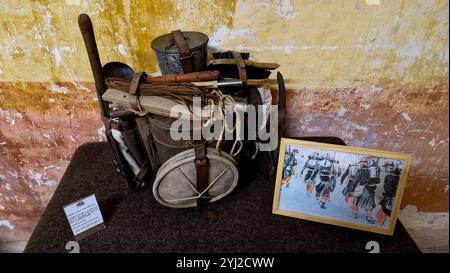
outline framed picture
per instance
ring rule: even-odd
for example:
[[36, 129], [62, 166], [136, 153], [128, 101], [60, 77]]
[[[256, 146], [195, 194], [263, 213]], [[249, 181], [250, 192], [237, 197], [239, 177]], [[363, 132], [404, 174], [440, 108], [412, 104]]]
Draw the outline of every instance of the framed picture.
[[280, 145], [279, 158], [273, 204], [273, 213], [276, 214], [341, 226], [389, 235], [393, 234], [401, 201], [405, 186], [411, 159], [410, 155], [398, 153], [312, 142], [283, 138]]

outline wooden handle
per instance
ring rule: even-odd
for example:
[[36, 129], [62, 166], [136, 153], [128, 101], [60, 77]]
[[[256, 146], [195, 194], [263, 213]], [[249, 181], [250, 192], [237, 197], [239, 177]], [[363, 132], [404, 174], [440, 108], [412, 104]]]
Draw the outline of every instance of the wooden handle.
[[[279, 68], [280, 66], [279, 64], [275, 63], [270, 63], [256, 62], [248, 60], [243, 60], [244, 64], [247, 66], [252, 66], [258, 68], [273, 70]], [[236, 63], [237, 62], [233, 59], [213, 59], [215, 60], [211, 60], [209, 64], [214, 65], [228, 64], [231, 65], [231, 64], [235, 65]]]
[[97, 94], [99, 100], [102, 117], [107, 115], [108, 104], [103, 101], [101, 97], [107, 88], [103, 74], [102, 67], [98, 51], [94, 33], [93, 26], [91, 20], [87, 14], [80, 14], [78, 18], [78, 22], [79, 26], [85, 45], [89, 59], [90, 64], [92, 72], [94, 77]]
[[220, 71], [203, 71], [201, 72], [196, 72], [177, 75], [177, 74], [166, 75], [154, 77], [149, 77], [145, 78], [144, 83], [158, 83], [162, 84], [175, 83], [201, 82], [208, 81], [212, 81], [216, 80], [220, 78]]
[[86, 49], [96, 85], [98, 84], [106, 86], [104, 83], [104, 81], [101, 63], [98, 51], [94, 33], [93, 26], [91, 20], [87, 14], [80, 14], [78, 18], [78, 22], [81, 33], [82, 34]]

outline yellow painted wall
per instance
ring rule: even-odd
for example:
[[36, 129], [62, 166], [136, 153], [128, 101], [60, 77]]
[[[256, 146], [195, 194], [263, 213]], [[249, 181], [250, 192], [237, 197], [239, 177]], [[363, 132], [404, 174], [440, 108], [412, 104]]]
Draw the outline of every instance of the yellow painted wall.
[[79, 0], [31, 1], [3, 0], [0, 9], [2, 16], [0, 54], [0, 81], [92, 81], [83, 44], [76, 21], [79, 13], [86, 12], [92, 17], [103, 62], [114, 60], [127, 62], [137, 69], [152, 72], [157, 70], [156, 60], [150, 46], [152, 38], [178, 28], [205, 32], [211, 39], [210, 45], [224, 49], [239, 49], [250, 51], [255, 58], [279, 62], [291, 87], [338, 87], [379, 85], [394, 82], [404, 85], [429, 86], [441, 81], [448, 73], [448, 0], [426, 0], [422, 1], [350, 0], [335, 1], [319, 0], [282, 0], [248, 1], [215, 0], [195, 1], [160, 0], [148, 1], [126, 0]]

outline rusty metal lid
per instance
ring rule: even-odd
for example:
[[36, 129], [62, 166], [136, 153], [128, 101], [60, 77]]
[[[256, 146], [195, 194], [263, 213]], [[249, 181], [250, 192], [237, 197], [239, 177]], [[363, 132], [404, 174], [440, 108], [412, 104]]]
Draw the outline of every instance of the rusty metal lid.
[[[153, 40], [151, 44], [152, 49], [156, 51], [156, 52], [172, 54], [179, 54], [178, 48], [175, 43], [174, 39], [171, 33], [157, 37]], [[192, 51], [199, 48], [205, 47], [209, 40], [208, 36], [204, 33], [192, 31], [183, 31], [182, 33], [185, 38], [189, 48]]]

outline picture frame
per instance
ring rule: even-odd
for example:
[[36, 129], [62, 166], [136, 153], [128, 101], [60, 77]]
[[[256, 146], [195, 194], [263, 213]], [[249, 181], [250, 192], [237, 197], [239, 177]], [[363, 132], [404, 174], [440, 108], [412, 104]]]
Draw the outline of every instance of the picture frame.
[[411, 162], [411, 156], [407, 154], [369, 149], [306, 141], [286, 138], [282, 138], [280, 145], [272, 212], [275, 214], [323, 223], [388, 235], [393, 235], [402, 199]]

